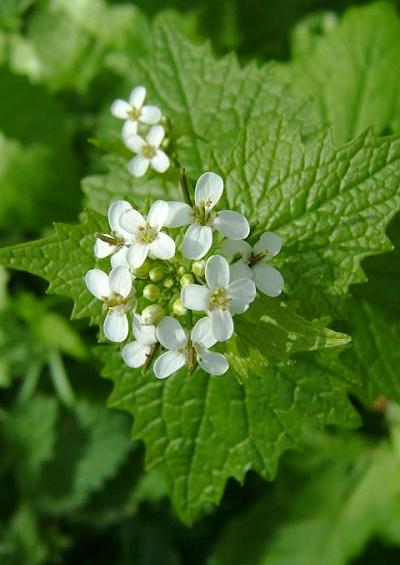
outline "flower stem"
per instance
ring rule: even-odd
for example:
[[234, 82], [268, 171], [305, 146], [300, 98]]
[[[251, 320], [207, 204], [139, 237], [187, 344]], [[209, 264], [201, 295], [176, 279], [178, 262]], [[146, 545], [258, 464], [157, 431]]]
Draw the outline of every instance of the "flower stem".
[[184, 197], [184, 199], [188, 205], [192, 207], [193, 206], [190, 195], [189, 190], [189, 188], [186, 174], [185, 169], [184, 167], [181, 167], [179, 171], [179, 177], [181, 189]]

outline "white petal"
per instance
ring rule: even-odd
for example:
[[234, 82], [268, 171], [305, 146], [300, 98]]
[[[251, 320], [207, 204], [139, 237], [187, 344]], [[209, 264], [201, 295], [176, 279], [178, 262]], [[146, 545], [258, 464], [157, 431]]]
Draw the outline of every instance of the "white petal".
[[252, 270], [246, 262], [242, 259], [241, 259], [230, 266], [230, 280], [231, 282], [235, 281], [239, 279], [246, 278], [252, 280], [254, 279], [254, 274]]
[[145, 147], [146, 143], [146, 142], [140, 135], [134, 134], [126, 138], [124, 138], [125, 145], [132, 151], [136, 153], [140, 153], [144, 145]]
[[265, 232], [260, 238], [256, 244], [254, 248], [255, 255], [264, 251], [268, 251], [268, 257], [273, 257], [277, 255], [280, 251], [282, 247], [283, 242], [282, 238], [278, 235], [272, 232]]
[[143, 345], [151, 345], [157, 342], [156, 329], [154, 325], [142, 325], [140, 320], [140, 316], [135, 314], [133, 318], [133, 332], [135, 339]]
[[150, 160], [138, 155], [128, 163], [128, 170], [133, 176], [137, 178], [142, 177], [146, 173], [148, 169], [150, 164]]
[[137, 340], [126, 345], [122, 350], [121, 354], [124, 361], [126, 365], [133, 368], [137, 368], [142, 366], [145, 364], [148, 353], [149, 354], [151, 347], [150, 345], [144, 345], [138, 342]]
[[168, 216], [164, 226], [176, 228], [193, 223], [194, 218], [193, 217], [193, 211], [191, 207], [187, 204], [182, 202], [176, 201], [167, 201], [168, 209]]
[[87, 272], [85, 276], [85, 283], [88, 289], [96, 298], [101, 299], [110, 297], [111, 291], [108, 275], [103, 271], [99, 269], [92, 269]]
[[201, 356], [197, 356], [198, 363], [203, 370], [212, 375], [221, 375], [225, 373], [229, 368], [229, 364], [227, 360], [223, 354], [215, 352], [211, 352], [206, 350], [202, 352]]
[[191, 259], [200, 259], [206, 255], [212, 244], [212, 229], [207, 226], [202, 226], [198, 224], [191, 224], [185, 234], [182, 250], [185, 257]]
[[126, 267], [122, 266], [118, 266], [111, 271], [109, 275], [109, 284], [112, 291], [117, 294], [125, 298], [129, 295], [132, 287], [132, 276], [130, 272]]
[[164, 226], [168, 216], [169, 210], [167, 202], [160, 200], [156, 200], [152, 205], [150, 209], [147, 217], [147, 221], [150, 225], [152, 227], [156, 228], [158, 231]]
[[175, 351], [167, 351], [158, 357], [154, 363], [153, 368], [154, 373], [157, 378], [163, 379], [169, 376], [173, 373], [177, 371], [184, 366], [187, 360], [187, 356], [183, 353], [179, 353]]
[[243, 312], [251, 302], [255, 299], [256, 295], [256, 288], [255, 283], [251, 280], [247, 278], [242, 278], [231, 283], [228, 288], [228, 293], [232, 298], [229, 305], [231, 309], [235, 311], [236, 313]]
[[195, 201], [196, 205], [206, 204], [206, 211], [211, 210], [221, 198], [223, 191], [223, 181], [220, 176], [212, 172], [206, 172], [201, 175], [196, 183], [195, 192]]
[[128, 120], [124, 122], [121, 132], [121, 136], [126, 145], [128, 145], [128, 140], [132, 137], [137, 135], [138, 124], [137, 121], [129, 120]]
[[129, 268], [129, 264], [127, 261], [127, 257], [128, 247], [124, 246], [123, 247], [113, 254], [111, 258], [111, 265], [113, 269], [117, 267], [122, 266], [128, 268]]
[[155, 155], [151, 160], [151, 165], [156, 172], [163, 173], [169, 168], [170, 162], [168, 156], [163, 151], [159, 150], [157, 150]]
[[123, 119], [128, 119], [128, 113], [131, 109], [131, 107], [129, 103], [121, 99], [117, 99], [112, 103], [111, 110], [112, 115], [113, 115], [118, 118]]
[[254, 268], [254, 278], [257, 288], [262, 292], [271, 297], [276, 297], [280, 295], [283, 289], [284, 285], [284, 280], [280, 272], [274, 268], [269, 265], [261, 263], [257, 263]]
[[214, 255], [209, 258], [206, 263], [205, 270], [205, 277], [208, 285], [211, 290], [213, 290], [219, 287], [227, 287], [229, 283], [230, 277], [230, 272], [229, 265], [226, 259], [220, 255]]
[[181, 301], [184, 306], [192, 310], [204, 311], [208, 311], [208, 306], [210, 291], [206, 286], [194, 284], [189, 284], [182, 288], [181, 293]]
[[108, 220], [111, 228], [116, 234], [120, 234], [122, 229], [123, 229], [120, 223], [121, 216], [125, 212], [132, 209], [132, 207], [130, 203], [124, 200], [119, 200], [111, 203], [108, 210]]
[[213, 220], [213, 227], [222, 233], [224, 236], [234, 240], [239, 240], [244, 239], [250, 234], [250, 227], [246, 218], [237, 212], [228, 210], [218, 211]]
[[164, 348], [171, 350], [176, 350], [181, 348], [185, 346], [188, 340], [185, 332], [180, 322], [171, 316], [166, 316], [161, 320], [156, 329], [156, 333], [158, 340]]
[[101, 259], [109, 256], [116, 250], [116, 246], [106, 242], [99, 238], [96, 238], [94, 246], [94, 251], [95, 257]]
[[165, 135], [165, 132], [164, 127], [158, 124], [151, 127], [147, 135], [146, 140], [148, 144], [156, 148], [158, 148], [163, 140]]
[[140, 121], [146, 124], [151, 125], [156, 124], [160, 121], [161, 117], [161, 113], [160, 109], [156, 106], [152, 105], [147, 105], [142, 108], [140, 115]]
[[216, 340], [219, 341], [226, 341], [232, 336], [234, 327], [233, 322], [232, 316], [229, 310], [223, 310], [219, 308], [211, 311], [210, 315], [212, 327], [212, 331]]
[[129, 331], [128, 320], [124, 310], [116, 306], [106, 317], [104, 321], [103, 328], [104, 333], [107, 339], [113, 342], [119, 343], [124, 341], [127, 337]]
[[126, 258], [129, 265], [133, 268], [139, 268], [143, 264], [146, 259], [148, 255], [149, 249], [149, 244], [134, 243], [128, 250]]
[[216, 344], [216, 340], [212, 331], [211, 322], [210, 318], [206, 316], [200, 319], [195, 325], [192, 330], [191, 334], [191, 338], [194, 343], [199, 344], [203, 347], [207, 349]]
[[236, 256], [239, 256], [246, 259], [250, 256], [252, 252], [252, 247], [247, 241], [239, 240], [225, 239], [220, 246], [220, 250], [222, 254], [229, 259], [231, 259]]
[[159, 232], [156, 238], [150, 245], [150, 252], [155, 258], [164, 259], [171, 259], [175, 254], [175, 243], [173, 239], [164, 232]]
[[139, 212], [131, 207], [127, 210], [120, 216], [119, 222], [122, 228], [131, 234], [136, 234], [139, 227], [146, 225], [146, 221], [140, 212]]
[[140, 109], [143, 105], [145, 98], [146, 94], [146, 90], [144, 86], [138, 86], [131, 90], [129, 97], [129, 104], [137, 109]]

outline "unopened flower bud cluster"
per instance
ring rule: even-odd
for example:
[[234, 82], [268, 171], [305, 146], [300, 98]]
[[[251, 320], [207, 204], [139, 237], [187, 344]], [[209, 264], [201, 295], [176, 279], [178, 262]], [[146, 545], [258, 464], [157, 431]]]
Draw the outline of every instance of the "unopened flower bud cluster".
[[[186, 202], [158, 200], [152, 203], [146, 215], [123, 199], [111, 203], [108, 211], [109, 233], [98, 234], [94, 246], [94, 254], [97, 259], [110, 258], [110, 270], [93, 269], [86, 273], [85, 280], [88, 290], [102, 302], [105, 315], [103, 328], [106, 338], [113, 342], [125, 343], [121, 352], [124, 362], [130, 367], [143, 367], [147, 370], [151, 366], [156, 378], [166, 378], [187, 364], [191, 372], [198, 365], [210, 375], [223, 375], [230, 366], [224, 354], [211, 349], [219, 343], [227, 342], [234, 334], [234, 317], [245, 312], [256, 297], [257, 290], [275, 298], [281, 293], [284, 283], [282, 275], [267, 262], [278, 254], [282, 245], [281, 237], [271, 232], [264, 233], [253, 246], [246, 240], [250, 234], [250, 225], [244, 215], [232, 210], [219, 210], [218, 205], [224, 190], [223, 178], [212, 172], [204, 172], [197, 181], [194, 192], [194, 201], [186, 194]], [[143, 125], [150, 128], [146, 135], [146, 144], [157, 136], [154, 129], [162, 114], [156, 106], [144, 106], [145, 87], [136, 87], [131, 93], [128, 103], [118, 99], [112, 106], [112, 114], [125, 120], [123, 137], [127, 146], [139, 148], [138, 132]], [[150, 165], [158, 172], [167, 169], [159, 166], [161, 162], [170, 164], [167, 156], [157, 144], [153, 156], [140, 150], [129, 166], [133, 174], [145, 174]]]

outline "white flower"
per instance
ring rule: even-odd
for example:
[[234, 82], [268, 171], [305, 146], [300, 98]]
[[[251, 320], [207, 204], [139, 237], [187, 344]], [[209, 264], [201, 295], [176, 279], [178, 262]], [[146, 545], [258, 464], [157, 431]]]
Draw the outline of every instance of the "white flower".
[[132, 288], [132, 275], [126, 267], [120, 266], [113, 269], [108, 276], [104, 271], [97, 269], [93, 269], [87, 272], [85, 276], [85, 282], [88, 289], [95, 297], [103, 302], [105, 307], [108, 311], [104, 323], [103, 328], [105, 336], [111, 341], [116, 342], [121, 342], [126, 339], [129, 331], [128, 325], [128, 321], [126, 313], [128, 308], [127, 300]]
[[168, 169], [170, 163], [167, 155], [159, 148], [164, 138], [165, 134], [163, 126], [159, 125], [151, 126], [145, 140], [139, 135], [132, 135], [124, 140], [127, 147], [138, 155], [128, 163], [128, 168], [131, 174], [136, 177], [140, 177], [144, 175], [150, 166], [157, 172], [162, 173]]
[[203, 370], [212, 375], [222, 375], [228, 370], [229, 366], [228, 362], [223, 354], [209, 351], [209, 348], [215, 344], [216, 340], [211, 330], [211, 325], [209, 319], [205, 317], [199, 320], [195, 325], [190, 334], [190, 339], [178, 321], [174, 317], [166, 316], [157, 327], [156, 332], [158, 340], [168, 351], [160, 355], [156, 360], [153, 366], [153, 370], [156, 377], [162, 379], [167, 377], [178, 370], [186, 364], [191, 362], [191, 357], [195, 356], [199, 365]]
[[136, 368], [140, 367], [144, 365], [151, 350], [153, 345], [157, 343], [156, 330], [155, 325], [142, 325], [140, 316], [134, 313], [132, 328], [135, 340], [124, 346], [121, 353], [123, 360], [129, 367]]
[[146, 96], [146, 89], [142, 86], [138, 86], [131, 91], [128, 102], [124, 100], [120, 99], [115, 100], [111, 107], [111, 113], [116, 117], [126, 121], [123, 127], [122, 134], [123, 138], [126, 139], [137, 133], [139, 123], [150, 125], [157, 124], [161, 118], [161, 112], [158, 107], [151, 105], [144, 105], [144, 101]]
[[133, 238], [131, 234], [122, 228], [120, 224], [120, 218], [123, 212], [132, 208], [129, 202], [121, 200], [111, 203], [108, 210], [108, 218], [112, 233], [110, 234], [102, 234], [96, 238], [94, 249], [94, 253], [97, 258], [101, 259], [112, 255], [111, 260], [111, 264], [113, 268], [120, 266], [127, 266], [126, 255], [129, 245], [133, 242]]
[[210, 318], [213, 335], [219, 341], [226, 341], [233, 335], [233, 322], [232, 315], [242, 313], [247, 310], [249, 304], [255, 299], [256, 291], [254, 282], [247, 278], [242, 278], [231, 283], [229, 265], [225, 258], [217, 254], [209, 258], [206, 263], [205, 274], [207, 285], [190, 284], [181, 289], [181, 302], [187, 308], [207, 312]]
[[221, 246], [221, 252], [230, 260], [237, 256], [241, 258], [230, 266], [231, 280], [246, 278], [253, 280], [260, 291], [271, 297], [277, 297], [282, 292], [284, 285], [284, 279], [279, 271], [265, 262], [274, 257], [280, 252], [282, 245], [282, 239], [276, 234], [272, 232], [265, 232], [253, 248], [246, 241], [241, 241], [225, 240]]
[[250, 230], [247, 219], [238, 212], [226, 210], [210, 213], [221, 198], [223, 191], [223, 181], [220, 176], [212, 172], [206, 172], [199, 177], [195, 189], [195, 204], [193, 208], [186, 203], [173, 201], [169, 202], [169, 214], [166, 226], [171, 227], [179, 227], [191, 224], [186, 232], [183, 243], [183, 254], [189, 259], [200, 259], [206, 255], [212, 244], [212, 230], [216, 229], [225, 236], [235, 240], [245, 239], [248, 235]]
[[165, 225], [166, 219], [168, 215], [168, 206], [166, 202], [159, 200], [153, 203], [146, 219], [136, 210], [132, 208], [124, 212], [120, 218], [120, 223], [123, 229], [133, 236], [133, 242], [127, 251], [126, 259], [131, 267], [138, 268], [143, 264], [149, 254], [153, 257], [161, 259], [169, 259], [173, 257], [175, 253], [175, 243], [173, 239], [165, 233], [159, 230]]

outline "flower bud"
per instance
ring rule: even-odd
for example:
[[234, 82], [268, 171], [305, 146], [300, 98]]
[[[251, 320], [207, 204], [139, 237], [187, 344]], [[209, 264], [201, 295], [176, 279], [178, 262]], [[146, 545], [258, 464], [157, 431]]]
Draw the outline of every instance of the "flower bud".
[[155, 325], [165, 316], [165, 312], [164, 308], [157, 304], [152, 304], [143, 309], [141, 316], [141, 321], [142, 325]]
[[192, 264], [191, 269], [194, 274], [199, 277], [203, 277], [205, 272], [205, 262], [204, 260], [200, 260], [198, 261], [194, 261]]
[[177, 273], [179, 277], [183, 276], [187, 272], [185, 267], [184, 266], [180, 266], [177, 270]]
[[174, 280], [170, 277], [168, 277], [164, 282], [163, 284], [165, 288], [169, 289], [173, 287], [174, 285]]
[[188, 285], [188, 284], [192, 284], [194, 283], [194, 279], [192, 275], [188, 273], [185, 273], [180, 279], [180, 283], [181, 287], [184, 287]]
[[181, 302], [180, 298], [177, 298], [174, 302], [172, 306], [172, 311], [178, 316], [182, 316], [186, 314], [187, 313], [187, 309], [185, 308]]
[[157, 301], [160, 297], [161, 293], [159, 288], [155, 285], [153, 284], [149, 284], [144, 287], [143, 292], [143, 296], [148, 300], [152, 302]]
[[152, 268], [149, 273], [150, 280], [153, 282], [157, 282], [160, 281], [164, 278], [165, 274], [165, 270], [162, 266], [158, 266], [153, 268]]
[[133, 270], [133, 273], [139, 278], [147, 278], [149, 274], [150, 268], [150, 263], [147, 261], [146, 261], [138, 268]]

